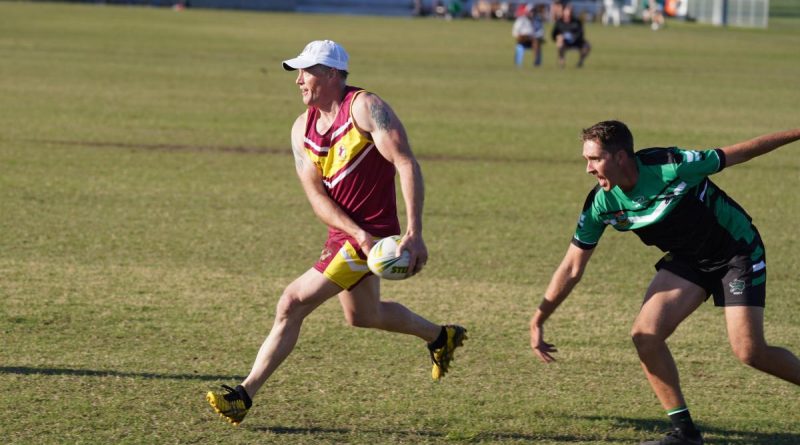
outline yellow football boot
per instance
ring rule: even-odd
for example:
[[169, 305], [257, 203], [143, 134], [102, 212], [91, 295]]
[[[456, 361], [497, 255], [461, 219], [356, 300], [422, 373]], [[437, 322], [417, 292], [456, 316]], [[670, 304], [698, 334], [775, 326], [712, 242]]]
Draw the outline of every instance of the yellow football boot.
[[209, 391], [206, 396], [207, 401], [218, 414], [232, 424], [236, 426], [243, 420], [247, 413], [252, 403], [247, 396], [247, 403], [238, 390], [225, 385], [221, 386], [228, 392], [224, 394], [219, 392]]
[[466, 329], [457, 325], [446, 325], [444, 327], [446, 334], [444, 345], [440, 346], [433, 344], [428, 344], [428, 348], [430, 352], [431, 359], [433, 363], [431, 376], [433, 380], [437, 381], [448, 372], [450, 363], [453, 359], [454, 350], [458, 347], [463, 346], [463, 341], [467, 340]]

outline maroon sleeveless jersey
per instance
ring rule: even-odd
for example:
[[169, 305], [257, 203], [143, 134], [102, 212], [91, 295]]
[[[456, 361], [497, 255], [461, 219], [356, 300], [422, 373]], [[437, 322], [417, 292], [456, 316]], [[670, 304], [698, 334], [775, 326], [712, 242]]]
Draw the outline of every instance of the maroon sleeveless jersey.
[[[319, 118], [319, 111], [311, 106], [308, 110], [305, 130], [304, 147], [307, 155], [321, 173], [324, 186], [331, 199], [340, 207], [362, 228], [374, 236], [383, 237], [401, 233], [397, 214], [394, 166], [383, 157], [376, 148], [369, 134], [363, 133], [355, 127], [351, 111], [351, 105], [356, 96], [365, 91], [359, 88], [348, 86], [345, 91], [345, 96], [338, 113], [331, 127], [322, 135], [317, 130], [317, 122]], [[329, 227], [330, 236], [339, 231]]]

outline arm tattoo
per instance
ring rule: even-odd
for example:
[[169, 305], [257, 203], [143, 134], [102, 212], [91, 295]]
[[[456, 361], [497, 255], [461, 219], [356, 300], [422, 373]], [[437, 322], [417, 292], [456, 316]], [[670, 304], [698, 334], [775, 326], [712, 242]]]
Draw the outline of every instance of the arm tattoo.
[[387, 108], [384, 103], [380, 102], [370, 105], [370, 110], [373, 118], [379, 130], [387, 130], [391, 121], [391, 116]]

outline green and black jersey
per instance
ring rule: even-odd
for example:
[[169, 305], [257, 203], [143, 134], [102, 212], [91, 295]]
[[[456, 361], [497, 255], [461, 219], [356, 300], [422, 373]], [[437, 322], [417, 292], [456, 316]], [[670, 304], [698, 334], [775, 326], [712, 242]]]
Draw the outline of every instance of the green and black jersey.
[[725, 166], [725, 155], [720, 149], [688, 150], [673, 147], [645, 149], [634, 153], [639, 174], [637, 183], [631, 191], [625, 192], [616, 186], [608, 192], [597, 186], [588, 194], [572, 243], [583, 249], [591, 249], [596, 246], [606, 226], [610, 225], [619, 231], [634, 231], [646, 245], [654, 245], [662, 250], [692, 260], [700, 270], [713, 270], [723, 266], [734, 255], [744, 254], [756, 258], [763, 254], [760, 240], [748, 214], [709, 179], [708, 175], [721, 171]]

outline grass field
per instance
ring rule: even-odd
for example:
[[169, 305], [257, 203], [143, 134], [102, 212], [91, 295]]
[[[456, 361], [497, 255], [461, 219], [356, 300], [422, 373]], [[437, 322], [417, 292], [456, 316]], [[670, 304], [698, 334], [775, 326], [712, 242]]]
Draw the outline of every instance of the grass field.
[[[611, 30], [590, 23], [586, 32], [595, 49], [583, 70], [555, 68], [554, 44], [545, 44], [545, 67], [513, 69], [510, 23], [254, 13], [2, 2], [0, 8], [0, 442], [18, 444], [250, 444], [426, 444], [443, 443], [632, 444], [669, 427], [641, 372], [628, 333], [659, 251], [641, 245], [635, 236], [607, 232], [582, 283], [548, 324], [548, 339], [559, 345], [559, 363], [542, 366], [528, 350], [527, 322], [569, 241], [578, 212], [593, 181], [585, 174], [578, 137], [580, 129], [602, 119], [619, 118], [631, 124], [638, 146], [714, 147], [798, 124], [800, 93], [800, 18], [771, 18], [769, 30], [725, 29], [673, 22], [657, 33], [641, 25]], [[346, 327], [337, 303], [329, 302], [307, 319], [298, 348], [261, 392], [247, 420], [238, 429], [220, 421], [203, 400], [207, 390], [244, 377], [270, 324], [282, 287], [313, 264], [326, 232], [313, 215], [295, 177], [288, 141], [290, 124], [303, 108], [292, 76], [279, 65], [316, 37], [338, 39], [351, 53], [351, 82], [376, 92], [389, 102], [403, 119], [426, 178], [425, 237], [432, 257], [424, 273], [408, 281], [384, 285], [385, 295], [438, 322], [462, 322], [471, 336], [442, 383], [430, 383], [428, 354], [420, 342], [408, 337]], [[706, 303], [670, 339], [693, 413], [712, 444], [797, 445], [800, 441], [799, 388], [744, 367], [730, 354], [721, 311]], [[768, 340], [800, 352], [797, 237], [793, 224], [800, 216], [798, 143], [714, 178], [754, 216], [769, 251], [770, 273], [766, 330]]]
[[769, 4], [770, 9], [769, 10], [770, 16], [777, 17], [800, 17], [800, 3], [793, 0], [771, 0]]

